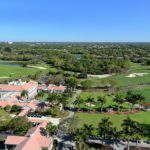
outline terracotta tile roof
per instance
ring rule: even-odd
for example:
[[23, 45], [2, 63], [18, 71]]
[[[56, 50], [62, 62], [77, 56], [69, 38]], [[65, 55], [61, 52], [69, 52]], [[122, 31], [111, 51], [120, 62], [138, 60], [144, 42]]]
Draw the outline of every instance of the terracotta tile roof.
[[6, 100], [0, 100], [0, 107], [4, 108], [5, 106], [10, 105], [10, 106], [17, 105], [21, 106], [22, 104], [18, 102], [16, 97], [20, 95], [17, 93], [16, 93], [10, 97]]
[[43, 122], [39, 125], [38, 126], [33, 135], [34, 139], [35, 137], [36, 139], [41, 146], [42, 147], [48, 147], [51, 143], [51, 138], [47, 138], [46, 135], [45, 136], [43, 132], [46, 131], [44, 129], [46, 128], [47, 124], [47, 122], [45, 121]]
[[5, 143], [7, 146], [7, 144], [10, 145], [18, 145], [15, 148], [15, 150], [40, 150], [40, 148], [44, 147], [48, 147], [52, 144], [51, 142], [51, 138], [46, 136], [45, 133], [45, 129], [47, 125], [47, 122], [45, 121], [41, 123], [36, 127], [32, 128], [26, 137], [16, 136], [8, 136]]
[[19, 113], [18, 116], [23, 116], [27, 115], [30, 110], [31, 109], [27, 107]]
[[48, 87], [44, 84], [45, 85], [39, 85], [38, 88], [40, 90], [46, 90], [47, 88]]
[[14, 85], [4, 84], [0, 84], [0, 91], [20, 91], [27, 90], [31, 88], [36, 85], [36, 82], [30, 82], [26, 83], [22, 85]]
[[21, 136], [7, 136], [5, 143], [5, 144], [10, 145], [17, 145], [23, 141], [27, 139], [27, 137]]
[[47, 86], [44, 84], [40, 85], [38, 87], [39, 90], [44, 90], [57, 91], [65, 91], [66, 89], [66, 87], [62, 85], [58, 86], [53, 84], [51, 84], [48, 86]]
[[57, 86], [55, 85], [51, 84], [48, 86], [48, 90], [57, 91], [63, 91], [67, 88], [65, 86], [59, 85], [61, 86]]
[[26, 134], [25, 136], [29, 137], [31, 135], [36, 131], [37, 127], [37, 126], [30, 128]]
[[7, 106], [8, 105], [12, 106], [14, 104], [12, 102], [8, 101], [0, 100], [0, 108], [3, 108]]
[[18, 145], [16, 146], [14, 150], [40, 150], [40, 148], [41, 148], [39, 144], [35, 138], [30, 138], [32, 137], [29, 138], [22, 142]]
[[13, 106], [13, 105], [17, 105], [23, 107], [27, 106], [28, 107], [34, 110], [38, 107], [38, 101], [34, 100], [30, 101], [32, 102], [27, 103], [23, 102], [18, 102], [20, 101], [16, 100], [16, 96], [18, 96], [17, 92], [16, 95], [14, 95], [8, 99], [6, 100], [0, 100], [0, 107], [3, 108], [8, 105]]
[[22, 91], [23, 90], [22, 86], [18, 85], [20, 86], [16, 85], [12, 85], [4, 84], [0, 84], [0, 90], [3, 91]]
[[34, 100], [33, 99], [30, 103], [29, 102], [27, 106], [34, 110], [38, 107], [38, 102]]
[[31, 109], [35, 109], [34, 110], [38, 107], [38, 105], [37, 101], [33, 100], [29, 103], [18, 103], [18, 105], [20, 105], [24, 106], [23, 110], [20, 112], [18, 116], [23, 116], [27, 115], [27, 114]]

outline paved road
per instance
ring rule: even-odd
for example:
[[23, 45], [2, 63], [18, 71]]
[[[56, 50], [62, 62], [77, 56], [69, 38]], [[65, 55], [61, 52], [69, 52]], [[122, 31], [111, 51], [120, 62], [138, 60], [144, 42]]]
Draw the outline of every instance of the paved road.
[[81, 92], [81, 90], [77, 90], [73, 97], [73, 99], [70, 105], [70, 109], [74, 109], [74, 104]]
[[[117, 144], [112, 145], [110, 146], [114, 147], [115, 150], [124, 150], [125, 147], [127, 147], [127, 143], [122, 144], [124, 143], [119, 143]], [[147, 144], [143, 142], [139, 143], [138, 142], [138, 147], [141, 147], [150, 148], [150, 144]], [[129, 146], [133, 146], [136, 147], [136, 143], [131, 142], [130, 141]]]
[[62, 120], [66, 119], [75, 117], [74, 116], [74, 104], [81, 92], [81, 90], [76, 90], [76, 92], [73, 97], [72, 102], [70, 104], [70, 110], [68, 111], [69, 115], [65, 118]]
[[[121, 142], [123, 141], [114, 144], [112, 141], [106, 140], [103, 142], [105, 144], [107, 144], [114, 148], [114, 150], [124, 150], [125, 147], [127, 147], [127, 142]], [[139, 148], [140, 147], [143, 147], [150, 148], [150, 144], [144, 143], [141, 139], [141, 143], [138, 143]], [[92, 139], [88, 140], [89, 143], [93, 143], [102, 144], [102, 142], [101, 140], [93, 140]], [[129, 146], [135, 146], [136, 148], [136, 143], [130, 142], [129, 141]]]
[[[142, 143], [138, 143], [139, 148], [140, 147], [143, 147], [150, 148], [150, 144], [144, 143], [143, 140], [139, 141]], [[129, 145], [132, 146], [136, 146], [136, 143], [130, 142], [129, 141]], [[123, 145], [127, 145], [127, 142], [119, 142]]]
[[70, 105], [70, 110], [67, 112], [69, 113], [67, 117], [63, 118], [63, 123], [60, 123], [59, 128], [57, 132], [57, 136], [56, 137], [59, 142], [59, 144], [58, 149], [62, 149], [62, 144], [69, 145], [74, 147], [75, 145], [75, 143], [70, 135], [67, 134], [69, 128], [70, 120], [68, 120], [74, 117], [74, 104], [78, 97], [81, 92], [81, 90], [77, 90], [73, 97], [72, 101]]

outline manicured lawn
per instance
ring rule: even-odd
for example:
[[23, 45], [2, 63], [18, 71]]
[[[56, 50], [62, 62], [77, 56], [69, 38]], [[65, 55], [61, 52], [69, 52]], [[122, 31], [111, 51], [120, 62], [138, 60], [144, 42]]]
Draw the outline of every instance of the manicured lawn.
[[[139, 87], [132, 89], [131, 90], [136, 93], [142, 94], [145, 98], [145, 102], [143, 103], [150, 103], [150, 86], [145, 86], [143, 87]], [[125, 96], [126, 94], [127, 93], [122, 91], [118, 93], [122, 94], [121, 95]]]
[[75, 115], [79, 120], [79, 126], [77, 127], [83, 127], [81, 126], [85, 123], [89, 124], [93, 124], [94, 127], [98, 127], [97, 126], [101, 119], [105, 117], [109, 117], [112, 122], [113, 122], [114, 126], [115, 126], [119, 129], [121, 129], [121, 125], [124, 119], [128, 116], [132, 119], [141, 123], [148, 124], [150, 124], [150, 118], [149, 120], [150, 112], [138, 112], [140, 113], [125, 115], [119, 115], [115, 114], [115, 115], [106, 114], [90, 113], [92, 114], [88, 113], [76, 113]]
[[[57, 70], [50, 65], [46, 65], [45, 63], [39, 64], [34, 64], [33, 66], [39, 67], [43, 67], [47, 69], [42, 69], [31, 67], [23, 67], [20, 65], [21, 66], [17, 65], [13, 65], [14, 64], [18, 64], [16, 63], [20, 64], [22, 62], [4, 61], [0, 61], [0, 80], [19, 79], [17, 78], [27, 77], [29, 75], [33, 75], [37, 73], [44, 74], [50, 71], [51, 72], [53, 72]], [[7, 64], [9, 65], [5, 65], [1, 64], [2, 63], [9, 63]], [[12, 63], [12, 66], [11, 64]]]
[[44, 95], [40, 97], [38, 97], [38, 100], [42, 102], [46, 101], [47, 99], [49, 94], [48, 93], [44, 93]]
[[20, 77], [24, 76], [31, 75], [35, 74], [37, 71], [37, 69], [32, 68], [28, 68], [17, 66], [0, 66], [0, 77], [8, 77], [13, 78]]
[[[140, 64], [131, 63], [131, 66], [128, 72], [123, 74], [114, 75], [110, 77], [102, 79], [98, 78], [88, 78], [91, 79], [93, 82], [94, 86], [98, 86], [102, 84], [101, 81], [104, 80], [112, 80], [116, 81], [116, 85], [115, 86], [119, 87], [123, 86], [134, 85], [139, 84], [150, 83], [150, 69], [148, 67], [140, 65]], [[149, 73], [146, 75], [141, 76], [137, 77], [132, 77], [134, 78], [125, 77], [127, 76], [132, 73]]]
[[[150, 83], [150, 69], [148, 67], [140, 65], [141, 64], [131, 63], [131, 66], [128, 72], [123, 74], [114, 75], [110, 77], [102, 79], [96, 78], [91, 78], [89, 79], [93, 81], [93, 85], [96, 86], [100, 86], [102, 84], [103, 80], [105, 81], [112, 80], [116, 82], [116, 87], [124, 87], [121, 89], [125, 89], [123, 88], [129, 86], [128, 90], [134, 90], [142, 94], [143, 94], [143, 97], [144, 95], [146, 99], [146, 103], [150, 103], [150, 86], [146, 85], [146, 84]], [[131, 78], [129, 77], [126, 77], [132, 73], [148, 73], [148, 74], [141, 76]], [[138, 86], [141, 84], [145, 84], [145, 86]], [[109, 103], [111, 103], [111, 100], [109, 100]], [[125, 93], [122, 94], [125, 95]], [[93, 95], [95, 95], [94, 93]]]
[[[86, 105], [87, 102], [86, 101], [88, 97], [93, 97], [95, 100], [96, 101], [92, 104], [95, 104], [95, 108], [98, 108], [100, 106], [98, 102], [97, 101], [98, 96], [106, 96], [106, 104], [104, 104], [104, 109], [106, 107], [113, 106], [117, 106], [118, 104], [117, 103], [113, 101], [113, 96], [109, 96], [105, 94], [107, 93], [102, 92], [104, 93], [100, 92], [96, 92], [93, 91], [89, 92], [82, 92], [80, 95], [80, 96], [83, 100], [83, 104], [81, 104], [81, 107], [89, 107], [87, 106]], [[128, 103], [125, 103], [121, 105], [125, 108], [128, 108]]]

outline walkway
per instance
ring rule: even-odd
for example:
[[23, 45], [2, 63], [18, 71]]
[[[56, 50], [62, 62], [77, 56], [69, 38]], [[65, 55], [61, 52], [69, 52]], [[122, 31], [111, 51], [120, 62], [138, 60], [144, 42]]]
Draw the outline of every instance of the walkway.
[[81, 92], [81, 90], [77, 90], [73, 97], [72, 101], [70, 105], [70, 110], [68, 111], [69, 115], [61, 120], [63, 121], [61, 122], [60, 122], [58, 131], [57, 132], [56, 137], [59, 142], [59, 144], [58, 149], [62, 149], [62, 144], [65, 145], [66, 145], [66, 144], [74, 147], [75, 146], [75, 142], [74, 142], [72, 137], [69, 135], [68, 136], [68, 131], [70, 123], [72, 122], [71, 119], [72, 118], [74, 117], [74, 104]]
[[69, 113], [68, 117], [65, 119], [69, 118], [73, 118], [74, 116], [74, 104], [81, 92], [81, 90], [77, 90], [73, 97], [73, 99], [70, 105], [70, 110], [68, 111]]

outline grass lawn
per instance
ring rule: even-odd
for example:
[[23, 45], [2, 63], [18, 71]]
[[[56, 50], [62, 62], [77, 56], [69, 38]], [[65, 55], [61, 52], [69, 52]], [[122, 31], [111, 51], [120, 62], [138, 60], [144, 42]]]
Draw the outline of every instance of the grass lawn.
[[19, 66], [0, 66], [0, 77], [6, 77], [13, 78], [20, 77], [24, 76], [31, 75], [35, 74], [38, 70], [33, 68], [27, 68]]
[[121, 125], [124, 119], [128, 116], [132, 119], [139, 122], [139, 123], [150, 124], [150, 118], [149, 120], [150, 112], [138, 112], [140, 113], [125, 115], [119, 115], [115, 114], [115, 115], [106, 114], [90, 113], [92, 114], [88, 113], [76, 113], [75, 115], [79, 120], [79, 124], [78, 124], [79, 126], [77, 127], [83, 127], [81, 126], [85, 123], [89, 124], [93, 124], [94, 127], [98, 127], [97, 126], [101, 119], [105, 117], [109, 117], [112, 122], [113, 122], [114, 126], [115, 126], [119, 129], [121, 129]]
[[[103, 92], [104, 93], [100, 92], [96, 92], [90, 91], [92, 92], [82, 92], [80, 95], [80, 96], [83, 100], [83, 104], [81, 104], [81, 107], [89, 107], [87, 106], [86, 105], [86, 101], [88, 97], [93, 97], [95, 100], [95, 108], [98, 108], [99, 107], [99, 103], [97, 102], [97, 98], [98, 96], [102, 96], [107, 95]], [[113, 101], [113, 97], [111, 96], [106, 96], [106, 104], [104, 104], [104, 107], [107, 107], [111, 105], [111, 106], [115, 106], [118, 105], [117, 103]], [[128, 108], [128, 103], [124, 103], [124, 104], [121, 105], [126, 109]]]
[[0, 120], [9, 119], [11, 118], [9, 114], [9, 112], [8, 114], [5, 110], [1, 109], [0, 110]]
[[31, 63], [31, 66], [43, 67], [46, 68], [51, 72], [57, 72], [57, 68], [53, 67], [51, 64], [47, 64], [43, 62], [43, 63], [36, 64], [32, 65]]
[[[99, 78], [90, 78], [92, 77], [88, 78], [93, 81], [94, 86], [98, 86], [101, 85], [101, 81], [104, 80], [112, 80], [116, 81], [116, 86], [118, 87], [131, 85], [142, 84], [147, 83], [149, 82], [150, 84], [150, 69], [148, 67], [140, 65], [140, 64], [131, 63], [131, 66], [128, 72], [123, 74], [114, 75], [110, 77], [101, 79]], [[146, 75], [144, 75], [140, 77], [132, 77], [134, 78], [125, 77], [127, 76], [132, 73], [149, 73]]]
[[[16, 64], [20, 64], [22, 62], [10, 61], [0, 61], [0, 78], [1, 82], [3, 80], [16, 79], [24, 77], [27, 77], [29, 75], [33, 75], [37, 73], [44, 74], [46, 74], [48, 72], [53, 72], [57, 71], [55, 67], [54, 69], [51, 65], [44, 64], [46, 63], [39, 64], [36, 64], [32, 66], [36, 66], [34, 69], [34, 67], [23, 67]], [[42, 69], [36, 68], [37, 67], [43, 67], [47, 69]], [[14, 65], [15, 64], [17, 65]]]
[[44, 95], [40, 97], [38, 97], [38, 100], [42, 102], [46, 101], [48, 97], [49, 93], [44, 93]]
[[[150, 86], [145, 86], [147, 87], [139, 87], [132, 89], [131, 90], [136, 93], [142, 94], [145, 98], [145, 102], [143, 103], [150, 103]], [[126, 94], [126, 93], [122, 91], [118, 93], [122, 94], [121, 95], [125, 96]]]
[[53, 118], [64, 118], [68, 116], [69, 115], [68, 111], [65, 111], [61, 113], [55, 117]]
[[[147, 84], [150, 83], [150, 69], [148, 67], [140, 65], [141, 64], [131, 63], [131, 66], [128, 72], [123, 74], [114, 75], [110, 77], [102, 79], [96, 78], [88, 78], [93, 81], [93, 86], [99, 86], [103, 83], [100, 83], [104, 80], [111, 80], [116, 81], [116, 85], [114, 86], [119, 87], [123, 87], [124, 90], [124, 87], [128, 87], [128, 89], [134, 90], [142, 94], [143, 94], [143, 97], [144, 95], [146, 99], [146, 103], [150, 103], [150, 86], [146, 85]], [[148, 73], [147, 75], [139, 76], [140, 77], [135, 77], [131, 78], [127, 77], [127, 76], [132, 73]], [[142, 85], [140, 87], [140, 83], [141, 84], [145, 84], [142, 88]], [[92, 92], [92, 96], [97, 95]], [[110, 99], [109, 101], [110, 105], [112, 103]]]

